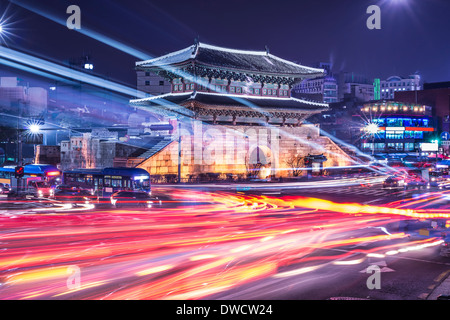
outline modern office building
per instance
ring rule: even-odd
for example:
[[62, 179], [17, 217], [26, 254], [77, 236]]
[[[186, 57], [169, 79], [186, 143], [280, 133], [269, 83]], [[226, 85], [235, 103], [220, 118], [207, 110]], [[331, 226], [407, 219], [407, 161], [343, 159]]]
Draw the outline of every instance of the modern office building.
[[385, 153], [414, 152], [421, 151], [420, 143], [429, 143], [436, 138], [436, 120], [432, 115], [432, 107], [424, 105], [400, 103], [399, 102], [381, 101], [383, 102], [369, 103], [364, 105], [360, 110], [361, 120], [361, 150], [366, 152]]
[[351, 72], [341, 72], [338, 76], [338, 101], [345, 101], [368, 102], [374, 100], [374, 90], [373, 79], [370, 79], [369, 77]]
[[294, 86], [293, 90], [293, 94], [299, 97], [308, 98], [312, 100], [316, 100], [317, 99], [325, 103], [333, 103], [338, 102], [338, 85], [337, 81], [334, 77], [330, 76], [326, 76], [315, 79], [311, 79], [305, 80]]
[[410, 91], [414, 91], [421, 90], [421, 80], [420, 75], [416, 74], [412, 74], [408, 78], [404, 78], [397, 76], [392, 76], [386, 79], [381, 81], [380, 85], [381, 93], [381, 99], [394, 99], [395, 92]]

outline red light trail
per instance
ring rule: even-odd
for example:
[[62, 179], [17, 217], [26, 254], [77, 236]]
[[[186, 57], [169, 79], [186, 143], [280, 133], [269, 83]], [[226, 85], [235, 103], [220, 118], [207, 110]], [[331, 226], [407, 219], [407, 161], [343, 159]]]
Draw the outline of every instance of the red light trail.
[[[430, 212], [388, 206], [380, 207], [357, 204], [345, 204], [304, 197], [286, 197], [256, 196], [218, 192], [206, 192], [170, 190], [175, 200], [182, 204], [172, 208], [153, 208], [145, 211], [113, 210], [101, 210], [81, 212], [43, 213], [0, 216], [0, 299], [198, 299], [261, 279], [269, 281], [306, 273], [319, 269], [324, 264], [333, 262], [339, 265], [359, 263], [369, 255], [381, 256], [438, 244], [436, 238], [408, 242], [404, 232], [382, 232], [380, 228], [388, 222], [397, 222], [406, 218], [449, 217], [448, 211]], [[80, 269], [80, 286], [74, 288], [67, 285], [72, 265]], [[338, 250], [332, 255], [311, 255], [319, 249]], [[371, 247], [364, 250], [351, 247], [360, 243], [372, 243]], [[299, 269], [287, 270], [302, 262], [314, 263]], [[365, 233], [366, 228], [379, 231], [377, 234]], [[352, 259], [357, 254], [359, 259]]]

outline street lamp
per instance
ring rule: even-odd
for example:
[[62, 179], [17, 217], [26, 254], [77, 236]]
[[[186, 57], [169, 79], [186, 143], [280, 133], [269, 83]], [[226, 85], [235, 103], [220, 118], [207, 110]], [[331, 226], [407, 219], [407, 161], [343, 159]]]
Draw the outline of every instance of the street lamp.
[[28, 129], [29, 129], [30, 133], [33, 134], [38, 134], [40, 131], [40, 126], [36, 124], [31, 124]]
[[369, 123], [364, 127], [364, 131], [369, 135], [372, 136], [372, 155], [374, 155], [375, 147], [375, 136], [378, 132], [379, 128], [377, 124], [375, 123]]
[[367, 133], [371, 135], [374, 135], [378, 133], [378, 125], [375, 123], [371, 123], [367, 125], [366, 125], [364, 129], [366, 132]]

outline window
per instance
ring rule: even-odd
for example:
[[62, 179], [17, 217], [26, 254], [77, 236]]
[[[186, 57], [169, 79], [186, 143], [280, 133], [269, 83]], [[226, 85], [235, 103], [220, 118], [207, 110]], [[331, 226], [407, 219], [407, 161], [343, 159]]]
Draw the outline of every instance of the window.
[[146, 80], [148, 81], [145, 81], [145, 85], [148, 86], [150, 85], [150, 81]]
[[150, 76], [150, 72], [145, 72], [145, 76]]
[[414, 131], [414, 138], [417, 139], [423, 139], [423, 132], [421, 131]]
[[263, 95], [267, 95], [267, 89], [263, 89], [262, 93]]
[[164, 86], [164, 81], [159, 81], [159, 86]]
[[403, 151], [414, 151], [414, 143], [405, 143], [405, 150]]
[[122, 180], [114, 179], [113, 179], [111, 184], [113, 188], [114, 187], [122, 187]]
[[404, 118], [403, 121], [403, 126], [408, 127], [412, 126], [412, 122], [410, 118]]
[[233, 86], [231, 86], [230, 89], [230, 93], [234, 93], [236, 88]]
[[405, 131], [404, 135], [405, 139], [413, 139], [414, 137], [414, 131]]
[[236, 93], [241, 93], [242, 92], [242, 88], [240, 87], [236, 87]]
[[386, 139], [403, 139], [403, 132], [399, 131], [395, 131], [391, 132], [387, 131], [389, 132], [386, 132]]
[[260, 93], [260, 89], [256, 88], [255, 90], [254, 88], [255, 94], [259, 95]]

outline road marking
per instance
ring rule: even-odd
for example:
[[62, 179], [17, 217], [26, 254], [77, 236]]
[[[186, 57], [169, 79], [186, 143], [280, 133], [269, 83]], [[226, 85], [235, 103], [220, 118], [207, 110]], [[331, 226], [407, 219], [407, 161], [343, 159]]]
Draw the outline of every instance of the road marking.
[[378, 198], [376, 199], [364, 202], [363, 204], [365, 205], [378, 201], [382, 200], [382, 198]]
[[450, 269], [448, 270], [447, 270], [441, 273], [434, 281], [437, 282], [441, 282], [446, 276], [450, 271]]
[[430, 293], [423, 293], [419, 295], [418, 298], [424, 300], [426, 300], [429, 294]]
[[386, 261], [382, 260], [384, 261], [372, 262], [369, 263], [372, 265], [376, 265], [386, 267], [387, 265]]
[[[380, 272], [395, 272], [395, 270], [388, 267], [384, 267], [380, 269]], [[370, 266], [360, 271], [360, 273], [368, 273], [367, 271]], [[374, 265], [376, 264], [371, 264]]]

